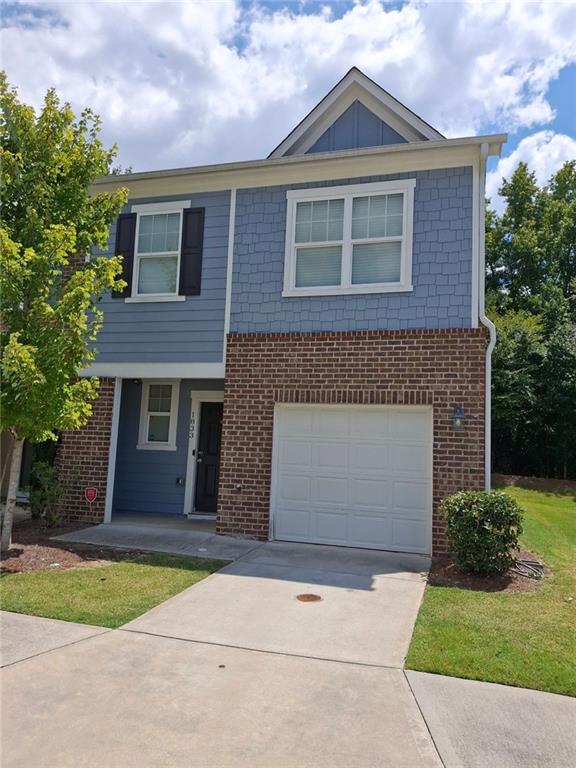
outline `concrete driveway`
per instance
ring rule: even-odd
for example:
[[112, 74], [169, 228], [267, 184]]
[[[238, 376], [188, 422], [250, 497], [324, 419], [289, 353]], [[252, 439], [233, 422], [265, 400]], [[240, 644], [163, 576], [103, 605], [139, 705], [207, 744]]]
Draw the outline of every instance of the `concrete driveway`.
[[[531, 766], [571, 767], [576, 761], [571, 736], [575, 702], [564, 697], [404, 671], [402, 666], [422, 592], [427, 561], [418, 557], [314, 546], [267, 544], [115, 632], [5, 613], [1, 622], [10, 652], [2, 672], [3, 723], [2, 768], [86, 766], [92, 768], [377, 768], [510, 768]], [[296, 597], [302, 594], [319, 595], [319, 602], [301, 602]]]
[[[314, 658], [398, 668], [402, 667], [423, 593], [429, 561], [426, 557], [354, 549], [298, 544], [268, 543], [125, 626], [127, 630], [220, 645]], [[314, 602], [302, 602], [297, 597], [303, 595], [313, 595], [321, 599]]]

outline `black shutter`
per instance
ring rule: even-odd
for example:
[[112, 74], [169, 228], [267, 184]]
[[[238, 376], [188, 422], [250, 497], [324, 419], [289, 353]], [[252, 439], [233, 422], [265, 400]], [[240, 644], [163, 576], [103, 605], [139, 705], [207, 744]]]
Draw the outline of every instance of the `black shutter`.
[[131, 296], [136, 226], [137, 213], [131, 213], [129, 214], [120, 214], [117, 220], [116, 239], [115, 255], [120, 255], [123, 257], [122, 272], [121, 278], [127, 283], [122, 291], [112, 291], [112, 298], [125, 298]]
[[200, 295], [202, 262], [205, 208], [190, 208], [183, 211], [183, 222], [180, 266], [179, 295]]

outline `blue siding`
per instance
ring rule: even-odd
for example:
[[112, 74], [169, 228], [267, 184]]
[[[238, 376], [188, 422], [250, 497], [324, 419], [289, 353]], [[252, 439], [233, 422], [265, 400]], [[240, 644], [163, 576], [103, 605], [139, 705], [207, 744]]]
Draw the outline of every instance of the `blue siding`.
[[308, 151], [308, 153], [323, 152], [400, 143], [406, 143], [405, 139], [368, 109], [360, 101], [355, 101], [322, 135]]
[[185, 487], [176, 485], [176, 477], [186, 477], [186, 471], [191, 400], [190, 396], [191, 390], [223, 390], [223, 382], [211, 380], [182, 380], [180, 390], [176, 443], [177, 451], [161, 451], [137, 450], [141, 400], [141, 385], [124, 379], [122, 388], [113, 507], [115, 511], [149, 512], [167, 514], [183, 514]]
[[[101, 306], [104, 312], [104, 324], [96, 343], [98, 352], [97, 362], [221, 362], [223, 349], [224, 319], [230, 192], [223, 192], [131, 200], [130, 204], [166, 201], [172, 199], [191, 199], [193, 207], [206, 207], [201, 292], [200, 296], [189, 296], [182, 302], [128, 304], [122, 299], [103, 298]], [[114, 253], [116, 230], [114, 225], [111, 230], [107, 255]]]
[[[293, 186], [239, 190], [237, 199], [231, 327], [231, 332], [274, 332], [469, 327], [471, 322], [472, 234], [472, 168], [465, 167]], [[408, 178], [416, 178], [414, 209], [413, 292], [401, 294], [375, 294], [339, 296], [282, 298], [285, 240], [287, 189]]]

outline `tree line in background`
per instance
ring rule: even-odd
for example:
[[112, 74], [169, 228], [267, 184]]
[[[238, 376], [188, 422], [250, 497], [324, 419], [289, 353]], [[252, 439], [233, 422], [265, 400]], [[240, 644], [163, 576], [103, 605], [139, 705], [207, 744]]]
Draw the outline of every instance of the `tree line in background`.
[[534, 175], [525, 164], [520, 164], [510, 179], [504, 181], [499, 192], [506, 203], [501, 216], [489, 208], [486, 217], [486, 281], [488, 313], [496, 325], [498, 338], [493, 357], [492, 402], [493, 470], [499, 472], [576, 480], [576, 161], [569, 161], [551, 177], [547, 185], [539, 188]]

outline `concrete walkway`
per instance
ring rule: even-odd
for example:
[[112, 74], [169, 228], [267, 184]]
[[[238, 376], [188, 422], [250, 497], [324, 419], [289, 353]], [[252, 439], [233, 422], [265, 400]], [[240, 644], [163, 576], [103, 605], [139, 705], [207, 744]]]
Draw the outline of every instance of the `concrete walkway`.
[[[22, 647], [2, 673], [3, 718], [3, 768], [89, 766], [93, 768], [271, 768], [505, 768], [572, 768], [576, 763], [573, 735], [576, 700], [514, 688], [403, 671], [402, 667], [423, 588], [427, 562], [424, 558], [358, 550], [274, 543], [258, 546], [234, 563], [116, 631], [4, 614], [1, 622], [10, 648]], [[296, 598], [304, 593], [318, 595], [320, 601], [302, 602]]]
[[195, 529], [192, 524], [189, 531], [182, 527], [174, 528], [166, 528], [148, 524], [114, 524], [103, 524], [55, 537], [54, 540], [77, 543], [91, 544], [116, 548], [165, 553], [177, 555], [186, 555], [213, 559], [234, 560], [261, 546], [262, 542], [218, 535], [210, 531]]

